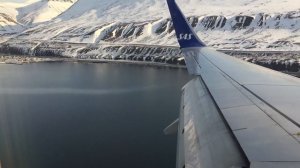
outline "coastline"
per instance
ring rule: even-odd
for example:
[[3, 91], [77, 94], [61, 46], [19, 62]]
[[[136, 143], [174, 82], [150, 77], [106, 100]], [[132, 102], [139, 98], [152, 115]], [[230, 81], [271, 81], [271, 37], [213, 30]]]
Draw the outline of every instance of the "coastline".
[[[84, 63], [97, 63], [99, 64], [103, 63], [118, 64], [128, 64], [141, 66], [160, 67], [170, 68], [181, 69], [187, 69], [186, 66], [178, 63], [174, 64], [165, 62], [155, 61], [146, 60], [146, 59], [142, 60], [138, 59], [134, 60], [126, 60], [118, 58], [116, 59], [106, 58], [93, 58], [95, 59], [87, 58], [80, 58], [56, 56], [28, 56], [20, 55], [14, 54], [16, 55], [11, 55], [3, 53], [0, 53], [0, 64], [11, 64], [20, 65], [34, 63], [48, 63], [63, 62]], [[269, 66], [268, 61], [264, 64], [259, 62], [255, 64], [258, 64], [267, 67], [271, 69], [275, 70], [300, 78], [300, 71], [288, 71], [288, 69], [282, 69], [282, 70], [270, 67], [271, 63]], [[269, 56], [265, 56], [263, 57], [267, 57]], [[285, 62], [284, 62], [286, 65], [286, 60]]]
[[182, 69], [186, 69], [186, 65], [171, 64], [158, 62], [146, 61], [141, 61], [123, 60], [119, 60], [99, 59], [85, 59], [71, 58], [51, 57], [34, 57], [14, 56], [0, 56], [0, 64], [12, 64], [19, 65], [35, 63], [46, 63], [65, 62], [84, 63], [101, 63], [120, 64], [124, 64], [139, 65], [157, 67], [177, 68]]
[[186, 69], [186, 66], [182, 65], [172, 64], [163, 63], [159, 62], [143, 61], [139, 61], [123, 60], [115, 60], [97, 59], [77, 59], [76, 62], [83, 63], [104, 63], [121, 64], [125, 64], [142, 65], [151, 66], [160, 67], [177, 68], [182, 69]]

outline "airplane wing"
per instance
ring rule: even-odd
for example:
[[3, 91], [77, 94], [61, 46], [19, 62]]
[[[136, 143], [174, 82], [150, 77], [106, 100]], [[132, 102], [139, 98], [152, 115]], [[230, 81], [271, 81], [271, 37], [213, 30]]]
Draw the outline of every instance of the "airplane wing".
[[209, 48], [201, 41], [191, 27], [174, 0], [167, 0], [168, 5], [178, 41], [185, 58], [186, 63], [189, 73], [195, 75], [195, 78], [183, 87], [181, 110], [179, 117], [178, 128], [177, 168], [290, 168], [300, 168], [300, 79], [250, 63], [232, 57]]

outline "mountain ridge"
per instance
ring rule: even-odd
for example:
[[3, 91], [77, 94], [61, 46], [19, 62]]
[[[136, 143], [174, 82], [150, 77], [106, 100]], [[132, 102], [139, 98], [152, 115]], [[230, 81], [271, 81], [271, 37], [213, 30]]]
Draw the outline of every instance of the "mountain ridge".
[[[79, 0], [55, 17], [49, 20], [27, 27], [26, 30], [20, 32], [13, 40], [47, 40], [83, 43], [127, 43], [173, 45], [177, 45], [172, 25], [165, 2], [157, 0], [128, 0], [124, 1], [116, 0]], [[197, 0], [177, 0], [200, 37], [210, 46], [221, 49], [227, 49], [264, 50], [268, 49], [273, 50], [300, 50], [299, 41], [300, 43], [300, 8], [292, 4], [297, 2], [297, 0], [242, 0], [237, 2], [232, 0], [219, 0], [211, 1], [205, 0], [201, 1]], [[33, 22], [25, 22], [22, 22], [29, 25]]]

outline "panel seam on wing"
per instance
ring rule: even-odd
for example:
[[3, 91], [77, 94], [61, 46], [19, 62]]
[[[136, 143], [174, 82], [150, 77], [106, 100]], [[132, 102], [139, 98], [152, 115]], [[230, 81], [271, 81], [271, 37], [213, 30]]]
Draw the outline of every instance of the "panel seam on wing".
[[291, 133], [285, 128], [269, 114], [256, 103], [247, 95], [243, 92], [242, 93], [241, 88], [238, 88], [237, 85], [242, 87], [242, 88], [261, 101], [266, 105], [272, 109], [276, 112], [281, 116], [291, 122], [300, 129], [300, 125], [291, 119], [287, 116], [283, 114], [280, 110], [276, 109], [276, 108], [265, 101], [246, 87], [231, 77], [225, 72], [222, 70], [209, 59], [203, 54], [201, 52], [200, 55], [215, 67], [217, 68], [221, 75], [227, 79], [229, 79], [229, 82], [243, 95], [254, 105], [258, 108], [274, 122], [281, 128], [297, 142], [300, 143], [300, 140], [299, 140], [295, 137], [293, 133]]

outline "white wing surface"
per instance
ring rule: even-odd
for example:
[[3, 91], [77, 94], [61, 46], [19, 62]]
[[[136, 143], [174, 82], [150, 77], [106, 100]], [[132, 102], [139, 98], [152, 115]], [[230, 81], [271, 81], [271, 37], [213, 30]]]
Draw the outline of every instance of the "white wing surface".
[[179, 44], [184, 54], [186, 63], [189, 73], [197, 76], [183, 88], [181, 111], [179, 119], [177, 168], [228, 168], [239, 167], [262, 168], [300, 168], [300, 80], [294, 77], [237, 59], [209, 48], [200, 40], [190, 26], [174, 0], [167, 0]]

